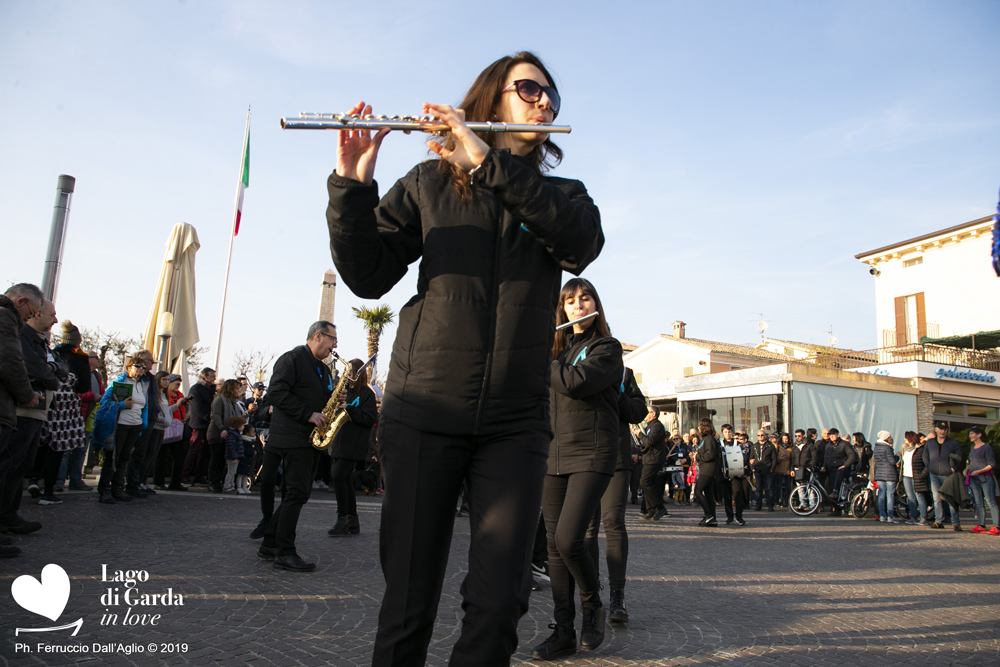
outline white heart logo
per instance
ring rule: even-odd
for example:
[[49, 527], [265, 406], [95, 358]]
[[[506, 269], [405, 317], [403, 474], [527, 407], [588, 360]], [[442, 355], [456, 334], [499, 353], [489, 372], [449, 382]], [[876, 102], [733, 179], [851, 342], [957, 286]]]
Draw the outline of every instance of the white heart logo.
[[64, 610], [68, 601], [70, 593], [70, 580], [65, 570], [57, 564], [47, 564], [41, 572], [41, 582], [29, 575], [22, 575], [15, 579], [11, 587], [11, 592], [14, 599], [25, 610], [44, 616], [54, 622], [58, 619]]

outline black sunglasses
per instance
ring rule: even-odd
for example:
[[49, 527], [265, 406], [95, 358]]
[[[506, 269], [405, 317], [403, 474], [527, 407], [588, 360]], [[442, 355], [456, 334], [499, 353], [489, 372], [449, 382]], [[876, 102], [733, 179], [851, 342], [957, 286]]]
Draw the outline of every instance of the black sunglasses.
[[555, 88], [550, 86], [543, 86], [537, 82], [529, 79], [515, 80], [505, 88], [503, 93], [513, 88], [524, 102], [531, 104], [537, 103], [541, 98], [543, 92], [548, 96], [553, 116], [557, 115], [560, 109], [561, 99]]

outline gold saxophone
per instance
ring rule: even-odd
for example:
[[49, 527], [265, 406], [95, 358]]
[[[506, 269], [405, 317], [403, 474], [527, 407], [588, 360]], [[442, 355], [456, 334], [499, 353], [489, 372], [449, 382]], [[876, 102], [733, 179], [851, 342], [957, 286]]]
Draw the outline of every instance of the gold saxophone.
[[322, 413], [326, 418], [326, 425], [322, 427], [315, 427], [311, 433], [310, 439], [314, 448], [323, 451], [328, 450], [339, 431], [349, 419], [346, 409], [338, 409], [340, 395], [345, 388], [348, 381], [353, 379], [350, 372], [351, 368], [350, 364], [344, 360], [334, 351], [332, 355], [334, 360], [344, 364], [345, 370], [335, 387]]

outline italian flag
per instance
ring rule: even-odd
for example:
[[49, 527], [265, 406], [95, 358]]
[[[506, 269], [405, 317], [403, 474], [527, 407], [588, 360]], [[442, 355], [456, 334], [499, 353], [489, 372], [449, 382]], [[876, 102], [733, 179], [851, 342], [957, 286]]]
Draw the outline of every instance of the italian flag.
[[250, 164], [249, 153], [249, 124], [250, 118], [248, 109], [247, 123], [245, 133], [243, 156], [241, 164], [241, 174], [236, 195], [235, 210], [236, 208], [233, 236], [238, 235], [242, 214], [242, 210], [244, 194], [245, 189], [249, 187], [249, 168]]

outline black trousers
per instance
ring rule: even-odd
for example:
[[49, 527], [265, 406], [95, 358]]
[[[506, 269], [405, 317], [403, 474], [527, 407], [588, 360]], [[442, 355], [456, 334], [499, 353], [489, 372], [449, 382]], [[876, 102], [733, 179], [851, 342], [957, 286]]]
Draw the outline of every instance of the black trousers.
[[631, 470], [617, 470], [602, 497], [599, 509], [595, 513], [588, 527], [586, 535], [587, 548], [595, 564], [600, 562], [598, 534], [600, 523], [603, 522], [606, 539], [605, 553], [610, 586], [624, 586], [626, 582], [626, 573], [628, 557], [628, 539], [625, 521], [626, 507], [630, 486]]
[[698, 475], [696, 483], [693, 492], [696, 500], [701, 505], [705, 517], [716, 518], [716, 504], [715, 493], [716, 481], [714, 477], [702, 475]]
[[352, 473], [356, 469], [358, 462], [352, 459], [342, 459], [338, 458], [333, 461], [331, 478], [337, 501], [337, 513], [341, 516], [357, 516], [356, 496], [352, 477]]
[[36, 455], [36, 464], [40, 462], [44, 484], [44, 495], [53, 495], [58, 472], [63, 456], [63, 452], [56, 452], [51, 449], [50, 445], [43, 445], [38, 448]]
[[632, 472], [630, 478], [630, 490], [631, 502], [634, 504], [638, 504], [638, 493], [640, 486], [640, 480], [642, 475], [643, 465], [640, 457], [639, 461], [633, 462]]
[[[126, 488], [130, 490], [134, 490], [138, 488], [140, 484], [145, 483], [144, 468], [144, 462], [146, 461], [147, 453], [154, 441], [156, 430], [150, 426], [144, 430], [136, 442], [128, 459], [126, 474]], [[162, 440], [163, 430], [159, 431], [159, 440]]]
[[265, 528], [263, 542], [265, 546], [276, 548], [278, 556], [284, 556], [296, 553], [295, 540], [297, 524], [302, 507], [309, 499], [318, 458], [316, 449], [309, 447], [288, 448], [270, 447], [268, 453], [280, 460], [286, 490], [282, 497], [282, 502], [275, 510]]
[[658, 509], [664, 508], [664, 490], [665, 486], [663, 481], [659, 474], [663, 465], [649, 464], [644, 463], [640, 483], [644, 496], [644, 503], [647, 513], [651, 513]]
[[221, 487], [223, 483], [227, 467], [225, 459], [225, 442], [221, 439], [216, 440], [208, 440], [207, 444], [209, 452], [209, 457], [208, 480], [211, 485]]
[[154, 465], [161, 448], [165, 430], [155, 428], [150, 430], [150, 436], [146, 444], [142, 460], [138, 467], [138, 480], [137, 484], [145, 484], [147, 480], [153, 473]]
[[581, 603], [585, 606], [600, 606], [598, 565], [587, 548], [585, 539], [588, 525], [600, 506], [601, 499], [613, 476], [593, 472], [582, 472], [565, 475], [546, 475], [542, 495], [542, 508], [546, 524], [549, 555], [549, 572], [554, 604], [554, 617], [557, 625], [566, 628], [573, 628], [575, 615], [574, 584], [579, 587]]
[[190, 436], [190, 429], [185, 425], [183, 435], [180, 440], [170, 443], [164, 443], [161, 447], [155, 463], [153, 477], [154, 484], [163, 486], [166, 479], [168, 458], [171, 462], [170, 477], [170, 486], [176, 488], [182, 485], [183, 469]]
[[[262, 513], [262, 523], [266, 526], [274, 514], [275, 485], [278, 475], [278, 469], [282, 461], [280, 454], [265, 447], [261, 467], [255, 482], [255, 487], [259, 488]], [[285, 495], [284, 477], [282, 477], [282, 487], [281, 498], [284, 499]]]
[[423, 432], [382, 416], [379, 425], [380, 457], [386, 485], [381, 514], [380, 555], [386, 587], [381, 607], [372, 663], [374, 667], [393, 665], [424, 665], [441, 594], [461, 482], [466, 479], [469, 489], [471, 539], [468, 558], [469, 570], [461, 586], [463, 617], [461, 633], [449, 660], [450, 667], [508, 665], [518, 643], [517, 620], [528, 610], [531, 582], [529, 563], [539, 507], [550, 437], [545, 431], [520, 431], [487, 436], [456, 436]]
[[735, 518], [742, 520], [744, 511], [748, 506], [748, 501], [749, 481], [745, 478], [735, 478], [731, 479], [723, 479], [719, 481], [723, 491], [724, 506], [726, 513], [728, 519], [733, 519], [735, 514]]
[[183, 477], [191, 477], [193, 482], [204, 482], [208, 461], [208, 446], [206, 433], [206, 429], [192, 429], [189, 440], [189, 446], [183, 466]]
[[126, 469], [132, 451], [141, 434], [143, 428], [142, 424], [132, 425], [118, 424], [115, 431], [115, 447], [113, 451], [107, 451], [101, 469], [101, 473], [98, 483], [98, 491], [103, 493], [111, 487], [117, 490], [124, 490]]
[[547, 563], [548, 559], [547, 540], [544, 517], [540, 512], [536, 531], [531, 561], [533, 565], [543, 566]]
[[23, 492], [23, 479], [34, 463], [42, 428], [42, 421], [25, 417], [17, 417], [17, 431], [7, 430], [7, 442], [0, 450], [0, 523], [8, 523], [17, 519]]

